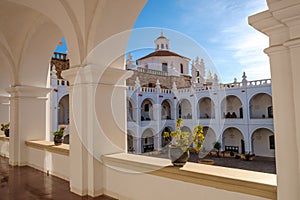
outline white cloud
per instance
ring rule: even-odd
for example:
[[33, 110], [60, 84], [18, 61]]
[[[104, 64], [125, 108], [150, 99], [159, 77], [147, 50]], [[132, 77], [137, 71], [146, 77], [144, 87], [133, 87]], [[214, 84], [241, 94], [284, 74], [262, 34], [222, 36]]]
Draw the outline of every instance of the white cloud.
[[233, 52], [233, 58], [237, 60], [240, 64], [243, 70], [246, 71], [249, 80], [266, 78], [270, 78], [270, 71], [269, 67], [268, 56], [262, 52], [268, 45], [268, 37], [254, 30], [242, 20], [242, 21], [230, 27], [229, 27], [222, 31], [222, 37], [227, 39], [223, 42], [224, 48]]
[[270, 78], [270, 73], [268, 56], [263, 53], [264, 48], [268, 47], [268, 37], [255, 30], [248, 24], [247, 19], [250, 15], [267, 9], [266, 2], [259, 0], [233, 0], [229, 1], [213, 0], [208, 1], [202, 0], [194, 0], [188, 1], [184, 0], [180, 0], [176, 3], [181, 11], [182, 24], [185, 28], [186, 31], [200, 35], [199, 39], [207, 41], [205, 47], [209, 48], [208, 53], [215, 56], [215, 62], [219, 70], [225, 81], [234, 79], [232, 77], [240, 77], [242, 71], [246, 71], [249, 80], [254, 80], [259, 79]]

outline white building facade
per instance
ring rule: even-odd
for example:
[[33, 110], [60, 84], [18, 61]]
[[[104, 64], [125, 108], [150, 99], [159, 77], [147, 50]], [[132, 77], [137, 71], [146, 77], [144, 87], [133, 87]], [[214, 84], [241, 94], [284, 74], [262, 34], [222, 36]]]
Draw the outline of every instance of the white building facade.
[[191, 132], [196, 125], [202, 124], [206, 133], [206, 141], [204, 145], [204, 151], [209, 151], [213, 149], [213, 145], [217, 141], [222, 144], [222, 150], [227, 150], [234, 149], [238, 153], [246, 153], [250, 152], [260, 156], [271, 157], [275, 157], [274, 148], [274, 135], [272, 102], [271, 79], [248, 81], [245, 73], [243, 74], [241, 82], [234, 81], [233, 83], [223, 84], [219, 83], [217, 74], [213, 75], [209, 72], [205, 74], [205, 60], [197, 58], [192, 63], [192, 68], [191, 87], [178, 88], [175, 80], [170, 89], [160, 83], [170, 77], [189, 76], [189, 63], [190, 59], [170, 51], [169, 39], [162, 35], [155, 40], [156, 50], [152, 53], [141, 58], [134, 62], [131, 55], [128, 56], [127, 63], [127, 69], [142, 72], [146, 74], [157, 75], [157, 81], [148, 84], [139, 82], [143, 78], [136, 77], [134, 85], [127, 85], [127, 134], [128, 150], [137, 154], [155, 150], [161, 150], [167, 143], [163, 137], [163, 132], [175, 130], [176, 119], [181, 117], [184, 121], [184, 125], [183, 130]]
[[[199, 124], [203, 125], [206, 136], [204, 151], [211, 151], [215, 142], [220, 142], [223, 150], [233, 149], [238, 153], [253, 153], [258, 156], [271, 157], [275, 156], [271, 82], [271, 79], [248, 81], [245, 72], [240, 83], [236, 79], [233, 83], [223, 84], [219, 83], [217, 74], [206, 73], [205, 60], [197, 58], [192, 62], [192, 76], [189, 75], [189, 67], [190, 59], [170, 51], [169, 39], [161, 34], [155, 41], [156, 50], [134, 62], [131, 55], [129, 55], [126, 64], [127, 69], [136, 72], [142, 72], [145, 76], [152, 75], [158, 78], [147, 83], [141, 83], [140, 78], [136, 78], [134, 85], [127, 85], [127, 150], [138, 154], [156, 150], [161, 150], [169, 143], [163, 139], [163, 132], [175, 130], [176, 119], [181, 117], [184, 121], [183, 131], [192, 132], [194, 127]], [[51, 104], [52, 132], [58, 129], [58, 125], [69, 125], [69, 102], [68, 81], [58, 78], [56, 69], [54, 64], [51, 68]], [[160, 83], [171, 77], [182, 77], [188, 77], [191, 87], [183, 87], [187, 84], [177, 83], [182, 88], [177, 88], [176, 80], [172, 84], [172, 89]], [[68, 143], [68, 136], [64, 142]]]

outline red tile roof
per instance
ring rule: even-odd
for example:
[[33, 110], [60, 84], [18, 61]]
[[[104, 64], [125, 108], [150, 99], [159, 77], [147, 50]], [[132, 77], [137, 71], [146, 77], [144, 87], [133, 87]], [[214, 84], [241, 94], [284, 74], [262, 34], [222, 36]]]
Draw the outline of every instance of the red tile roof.
[[156, 51], [145, 56], [141, 58], [137, 59], [137, 61], [152, 57], [156, 57], [156, 56], [160, 57], [165, 56], [172, 56], [181, 57], [181, 58], [190, 60], [189, 58], [185, 57], [173, 52], [165, 50], [158, 50], [160, 51]]

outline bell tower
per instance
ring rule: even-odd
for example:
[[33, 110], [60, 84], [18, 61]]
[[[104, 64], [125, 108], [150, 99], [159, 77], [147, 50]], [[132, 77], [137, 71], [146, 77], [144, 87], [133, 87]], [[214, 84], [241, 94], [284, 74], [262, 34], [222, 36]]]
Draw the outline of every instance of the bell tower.
[[160, 51], [164, 50], [169, 51], [170, 46], [169, 45], [169, 39], [166, 38], [163, 34], [163, 32], [161, 32], [160, 36], [154, 41], [155, 45], [155, 49], [156, 51]]

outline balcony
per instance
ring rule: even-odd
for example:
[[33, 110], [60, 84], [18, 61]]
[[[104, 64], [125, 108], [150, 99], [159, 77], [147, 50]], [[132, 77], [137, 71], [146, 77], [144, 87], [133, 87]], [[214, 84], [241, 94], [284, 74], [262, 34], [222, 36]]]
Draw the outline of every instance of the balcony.
[[[241, 199], [245, 200], [258, 199], [276, 199], [276, 175], [257, 172], [192, 163], [188, 163], [182, 168], [172, 166], [169, 160], [165, 159], [144, 156], [122, 153], [110, 155], [104, 156], [103, 155], [99, 170], [104, 169], [103, 175], [107, 178], [103, 179], [104, 194], [117, 199], [170, 199], [197, 198], [201, 195], [216, 199], [221, 197], [224, 199]], [[4, 188], [14, 189], [20, 183], [26, 182], [31, 177], [35, 177], [30, 186], [40, 193], [28, 194], [28, 188], [23, 186], [27, 184], [20, 185], [21, 191], [27, 191], [22, 195], [42, 195], [55, 197], [60, 194], [65, 198], [71, 197], [73, 200], [80, 197], [68, 191], [68, 166], [70, 165], [69, 154], [69, 145], [54, 146], [52, 142], [40, 141], [27, 141], [26, 143], [28, 154], [29, 165], [40, 170], [44, 169], [45, 175], [55, 175], [53, 176], [41, 176], [41, 172], [28, 167], [24, 168], [24, 174], [18, 179], [11, 180], [22, 180], [15, 184], [5, 185]], [[58, 184], [44, 186], [45, 181], [50, 183], [54, 181], [60, 184]], [[171, 193], [167, 190], [160, 190], [165, 187], [169, 187], [173, 188]], [[111, 200], [106, 196], [102, 196], [95, 199]], [[27, 176], [25, 171], [30, 171], [30, 177], [23, 179]], [[19, 191], [15, 194], [9, 193], [4, 195], [20, 195]], [[7, 166], [7, 159], [1, 158], [5, 163]]]

